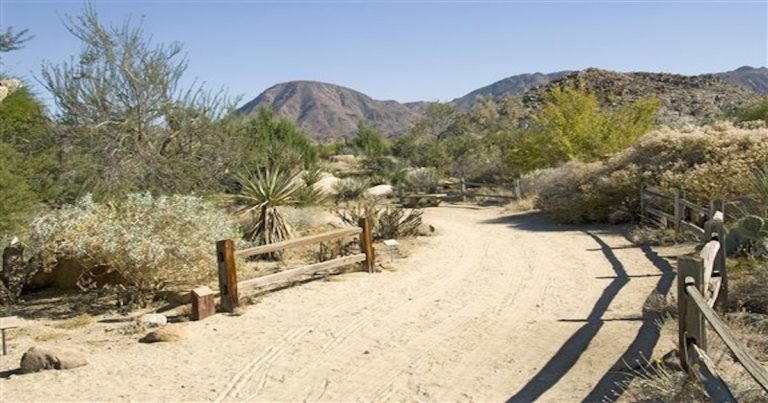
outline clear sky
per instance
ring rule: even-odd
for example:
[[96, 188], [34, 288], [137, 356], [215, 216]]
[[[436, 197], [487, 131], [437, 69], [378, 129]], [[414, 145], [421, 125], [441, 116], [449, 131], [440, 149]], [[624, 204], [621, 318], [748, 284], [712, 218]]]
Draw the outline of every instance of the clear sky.
[[[144, 20], [145, 30], [158, 42], [182, 41], [190, 63], [185, 83], [197, 78], [213, 89], [223, 87], [247, 101], [276, 83], [294, 80], [326, 81], [359, 90], [377, 99], [447, 101], [511, 75], [597, 67], [620, 71], [655, 71], [691, 74], [732, 70], [743, 65], [768, 66], [768, 0], [746, 1], [280, 1], [182, 1], [96, 0], [94, 4], [102, 20], [120, 23], [128, 16]], [[81, 45], [63, 28], [62, 17], [81, 13], [83, 1], [0, 0], [0, 28], [27, 29], [36, 37], [22, 50], [4, 54], [2, 70], [29, 79], [43, 98], [48, 98], [32, 78], [39, 76], [42, 60], [61, 62], [78, 53]]]

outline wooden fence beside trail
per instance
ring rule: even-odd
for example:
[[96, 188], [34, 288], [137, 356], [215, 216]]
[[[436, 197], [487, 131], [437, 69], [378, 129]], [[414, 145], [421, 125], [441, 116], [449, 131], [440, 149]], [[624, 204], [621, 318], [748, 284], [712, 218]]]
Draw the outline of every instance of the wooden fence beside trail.
[[[522, 195], [520, 179], [515, 179], [512, 183], [500, 184], [492, 184], [471, 182], [461, 179], [458, 184], [459, 186], [459, 191], [462, 201], [465, 201], [469, 198], [493, 198], [513, 200], [518, 200], [522, 198]], [[479, 193], [471, 188], [500, 189], [509, 191], [513, 194], [508, 195], [485, 193]]]
[[[708, 222], [706, 226], [713, 239], [707, 243], [698, 255], [683, 256], [678, 259], [678, 280], [679, 355], [682, 367], [693, 377], [701, 383], [712, 401], [721, 402], [736, 402], [728, 386], [720, 376], [712, 360], [707, 353], [706, 323], [708, 323], [732, 353], [735, 359], [765, 391], [768, 391], [768, 374], [759, 362], [749, 355], [727, 326], [713, 308], [718, 300], [723, 300], [724, 282], [720, 274], [725, 273], [724, 267], [720, 268], [722, 272], [718, 273], [718, 258], [723, 250], [725, 240], [722, 220], [715, 219]], [[721, 217], [723, 213], [717, 212], [714, 217]]]
[[722, 311], [726, 310], [728, 303], [728, 283], [725, 248], [727, 233], [725, 226], [724, 202], [715, 200], [706, 207], [695, 204], [685, 199], [685, 192], [679, 188], [669, 191], [643, 185], [640, 191], [640, 213], [642, 222], [654, 222], [664, 227], [672, 226], [678, 232], [687, 231], [697, 234], [705, 244], [700, 253], [678, 257], [678, 293], [679, 353], [681, 365], [689, 374], [700, 382], [712, 401], [723, 402], [736, 401], [730, 389], [720, 376], [707, 351], [706, 323], [721, 338], [734, 357], [760, 386], [764, 390], [768, 392], [768, 374], [761, 364], [748, 354], [715, 310], [715, 305]]
[[[232, 240], [220, 240], [216, 244], [218, 266], [219, 294], [221, 301], [221, 311], [232, 312], [239, 304], [239, 293], [270, 285], [285, 283], [302, 276], [311, 274], [357, 263], [363, 263], [363, 267], [370, 273], [374, 272], [375, 254], [372, 235], [372, 224], [370, 218], [360, 218], [359, 227], [341, 228], [322, 233], [266, 245], [258, 246], [246, 249], [236, 250]], [[359, 236], [361, 252], [357, 254], [339, 257], [331, 260], [311, 264], [248, 280], [238, 281], [236, 262], [236, 257], [248, 257], [303, 246], [316, 244], [336, 239]]]
[[[685, 191], [678, 189], [667, 191], [660, 188], [642, 185], [640, 191], [640, 211], [641, 221], [645, 223], [653, 221], [664, 227], [672, 226], [678, 233], [685, 231], [695, 233], [703, 242], [707, 236], [703, 223], [713, 215], [715, 211], [724, 212], [724, 203], [720, 201], [713, 201], [707, 206], [701, 206], [685, 199]], [[671, 207], [672, 213], [664, 209]]]

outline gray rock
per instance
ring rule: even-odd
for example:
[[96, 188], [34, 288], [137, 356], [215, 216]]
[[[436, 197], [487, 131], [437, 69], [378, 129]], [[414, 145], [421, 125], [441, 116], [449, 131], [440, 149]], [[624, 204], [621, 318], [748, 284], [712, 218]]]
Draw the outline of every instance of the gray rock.
[[139, 324], [148, 326], [149, 327], [159, 327], [167, 325], [167, 317], [161, 314], [146, 314], [141, 316], [136, 320]]
[[57, 347], [45, 347], [35, 346], [26, 351], [22, 357], [20, 365], [22, 373], [28, 373], [37, 372], [41, 370], [50, 369], [65, 370], [87, 365], [87, 358], [84, 353], [73, 349]]

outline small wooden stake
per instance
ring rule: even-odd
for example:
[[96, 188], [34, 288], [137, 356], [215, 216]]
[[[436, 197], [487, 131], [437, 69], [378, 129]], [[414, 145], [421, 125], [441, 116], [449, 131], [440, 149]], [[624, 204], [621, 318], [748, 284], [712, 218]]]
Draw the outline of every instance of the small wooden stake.
[[361, 237], [360, 242], [361, 251], [366, 254], [366, 268], [369, 273], [373, 273], [375, 265], [375, 254], [373, 246], [372, 229], [372, 225], [370, 217], [359, 218], [359, 225], [363, 230], [359, 237]]
[[234, 252], [234, 242], [231, 240], [222, 240], [217, 242], [217, 251], [218, 271], [219, 285], [221, 301], [221, 307], [224, 312], [232, 313], [235, 307], [239, 307], [239, 300], [237, 284], [237, 276]]
[[192, 303], [192, 311], [190, 317], [191, 321], [196, 321], [204, 319], [215, 314], [215, 294], [208, 286], [202, 286], [191, 291]]

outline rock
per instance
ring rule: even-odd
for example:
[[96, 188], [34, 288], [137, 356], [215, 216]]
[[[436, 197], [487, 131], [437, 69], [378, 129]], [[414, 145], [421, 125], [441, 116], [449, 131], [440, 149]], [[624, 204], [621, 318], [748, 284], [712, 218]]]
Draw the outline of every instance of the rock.
[[37, 372], [41, 370], [50, 369], [65, 370], [87, 365], [87, 359], [85, 354], [77, 350], [67, 348], [53, 347], [43, 347], [35, 346], [26, 351], [22, 357], [20, 365], [22, 373], [28, 373]]
[[390, 185], [377, 185], [366, 190], [365, 193], [366, 196], [377, 197], [384, 197], [393, 195], [393, 187]]
[[0, 80], [0, 103], [4, 99], [9, 95], [17, 90], [22, 87], [21, 81], [14, 79], [9, 79], [7, 80]]
[[615, 225], [631, 222], [634, 218], [632, 214], [622, 210], [616, 210], [611, 212], [608, 216], [608, 220], [610, 224]]
[[335, 194], [336, 192], [335, 188], [340, 179], [331, 174], [324, 174], [320, 180], [313, 185], [314, 188], [320, 191], [322, 191], [328, 194]]
[[167, 342], [173, 342], [178, 341], [184, 339], [185, 333], [182, 328], [178, 327], [164, 327], [159, 329], [152, 331], [138, 341], [144, 343]]
[[167, 323], [167, 316], [160, 314], [146, 314], [141, 316], [137, 320], [137, 322], [142, 325], [146, 325], [150, 327], [156, 327], [165, 326]]

